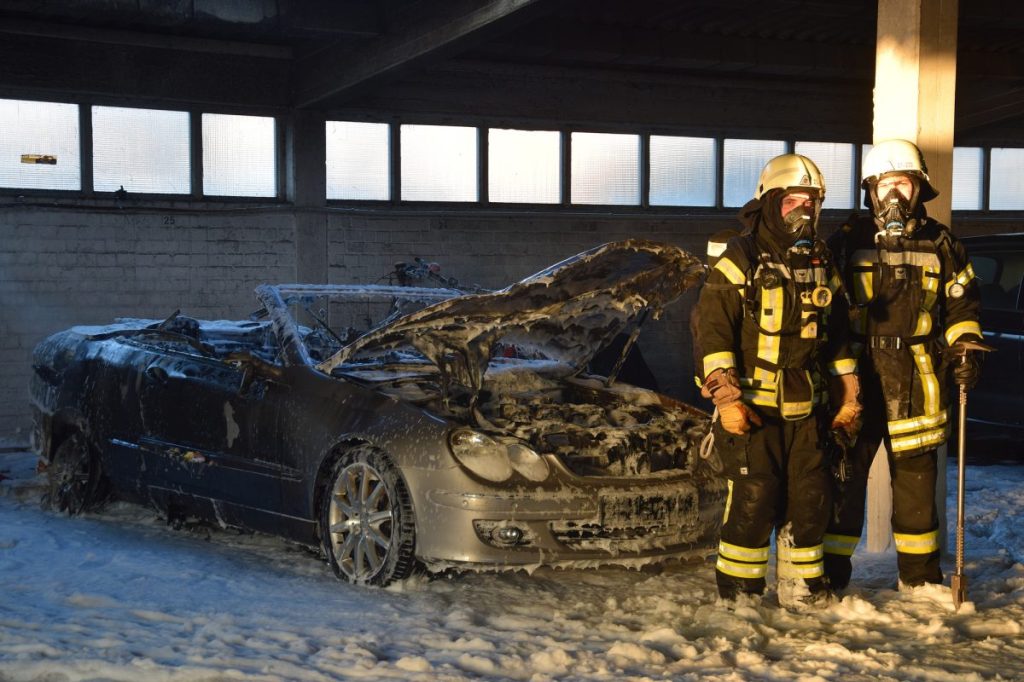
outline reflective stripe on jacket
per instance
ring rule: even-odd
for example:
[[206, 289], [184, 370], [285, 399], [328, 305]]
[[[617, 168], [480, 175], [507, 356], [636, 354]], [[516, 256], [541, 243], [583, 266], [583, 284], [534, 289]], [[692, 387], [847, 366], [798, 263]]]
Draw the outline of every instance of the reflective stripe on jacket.
[[941, 352], [963, 336], [982, 338], [979, 322], [980, 296], [978, 284], [963, 245], [941, 224], [927, 217], [911, 238], [882, 235], [876, 241], [876, 228], [872, 219], [860, 218], [840, 231], [829, 241], [852, 301], [851, 315], [852, 349], [866, 364], [865, 369], [879, 376], [885, 398], [888, 431], [894, 457], [908, 457], [933, 449], [946, 441], [949, 426], [948, 383]]
[[697, 305], [699, 346], [703, 354], [699, 370], [704, 378], [717, 369], [737, 368], [745, 401], [764, 409], [767, 413], [795, 420], [809, 415], [815, 405], [825, 400], [823, 373], [846, 374], [854, 370], [856, 362], [847, 344], [848, 306], [842, 282], [825, 245], [818, 240], [812, 248], [790, 251], [784, 256], [762, 247], [753, 233], [731, 239], [708, 276]]

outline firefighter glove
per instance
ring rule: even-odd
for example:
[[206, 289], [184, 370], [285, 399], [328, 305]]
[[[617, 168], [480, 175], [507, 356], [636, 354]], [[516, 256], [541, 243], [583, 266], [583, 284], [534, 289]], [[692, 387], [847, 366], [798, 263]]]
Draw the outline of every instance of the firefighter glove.
[[859, 430], [859, 419], [862, 407], [859, 402], [854, 401], [842, 404], [833, 418], [831, 425], [831, 430], [840, 430], [851, 440], [855, 438]]
[[728, 432], [737, 435], [743, 435], [750, 431], [753, 425], [762, 426], [762, 421], [755, 411], [740, 400], [718, 405], [719, 415], [723, 429]]
[[707, 377], [701, 391], [703, 397], [710, 398], [717, 407], [740, 400], [742, 395], [736, 371], [734, 368], [716, 370]]
[[830, 427], [833, 430], [841, 429], [851, 441], [856, 438], [860, 425], [860, 416], [862, 409], [860, 401], [860, 387], [858, 375], [851, 374], [830, 377], [829, 391], [831, 404], [837, 408]]
[[[954, 362], [953, 369], [953, 376], [955, 383], [959, 386], [963, 386], [968, 390], [972, 390], [979, 381], [981, 370], [980, 363], [981, 355], [977, 352], [958, 349], [956, 353], [957, 356]], [[954, 344], [953, 348], [956, 349], [959, 344]]]

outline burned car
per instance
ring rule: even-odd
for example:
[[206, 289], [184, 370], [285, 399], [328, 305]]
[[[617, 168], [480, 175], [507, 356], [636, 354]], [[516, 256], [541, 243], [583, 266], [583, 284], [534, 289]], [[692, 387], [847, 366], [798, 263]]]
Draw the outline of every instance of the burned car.
[[[47, 338], [36, 347], [31, 392], [35, 422], [33, 441], [48, 472], [50, 506], [75, 513], [97, 506], [111, 490], [118, 498], [154, 506], [171, 519], [191, 518], [279, 535], [322, 550], [337, 576], [353, 582], [382, 585], [406, 577], [419, 564], [435, 571], [453, 567], [484, 569], [638, 563], [708, 555], [716, 541], [726, 484], [699, 454], [708, 414], [655, 392], [584, 373], [589, 359], [618, 334], [634, 342], [641, 323], [702, 278], [700, 261], [674, 246], [633, 240], [593, 248], [498, 292], [467, 295], [451, 289], [415, 289], [394, 286], [264, 285], [256, 288], [261, 310], [248, 321], [198, 321], [176, 313], [165, 320], [121, 320], [108, 326], [76, 327]], [[378, 305], [387, 319], [361, 334], [345, 323], [365, 315]]]

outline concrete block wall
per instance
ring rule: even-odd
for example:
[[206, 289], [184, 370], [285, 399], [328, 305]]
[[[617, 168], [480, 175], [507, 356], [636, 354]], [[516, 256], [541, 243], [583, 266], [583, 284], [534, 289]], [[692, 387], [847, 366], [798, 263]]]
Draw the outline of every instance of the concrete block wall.
[[267, 281], [289, 281], [295, 278], [295, 247], [290, 213], [162, 213], [30, 208], [0, 210], [0, 230], [3, 234], [0, 255], [0, 438], [26, 443], [29, 423], [27, 388], [31, 371], [31, 350], [38, 341], [54, 332], [78, 324], [104, 324], [118, 317], [166, 317], [179, 307], [184, 314], [202, 318], [241, 318], [258, 307], [252, 292], [256, 284]]

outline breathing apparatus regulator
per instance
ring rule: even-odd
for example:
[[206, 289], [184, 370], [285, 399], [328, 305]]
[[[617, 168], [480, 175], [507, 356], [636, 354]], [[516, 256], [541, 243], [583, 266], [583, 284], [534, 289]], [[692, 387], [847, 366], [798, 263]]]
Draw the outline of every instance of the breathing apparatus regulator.
[[[921, 204], [936, 197], [938, 193], [931, 184], [922, 153], [917, 146], [907, 140], [887, 140], [873, 147], [864, 160], [862, 186], [866, 193], [865, 205], [869, 205], [877, 228], [876, 239], [911, 237], [919, 224], [919, 208]], [[906, 197], [895, 186], [882, 197], [878, 196], [877, 187], [880, 180], [895, 176], [905, 176], [913, 187], [910, 196]]]

